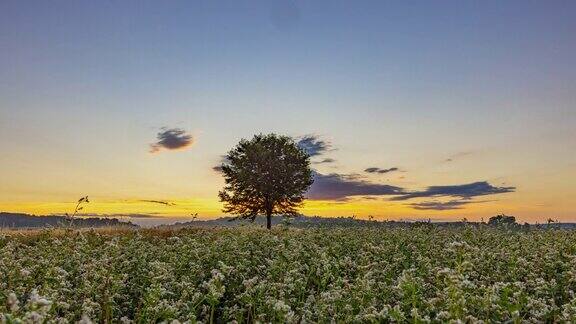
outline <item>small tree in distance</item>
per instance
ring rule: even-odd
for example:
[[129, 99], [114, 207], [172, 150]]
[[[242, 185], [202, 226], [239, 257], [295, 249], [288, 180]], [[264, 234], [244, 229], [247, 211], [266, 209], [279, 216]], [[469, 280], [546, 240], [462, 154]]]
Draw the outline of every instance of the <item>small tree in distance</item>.
[[259, 213], [267, 216], [267, 228], [271, 229], [271, 217], [276, 214], [291, 215], [297, 215], [297, 208], [302, 205], [305, 193], [313, 182], [312, 171], [310, 167], [309, 155], [305, 151], [298, 147], [292, 138], [273, 134], [263, 135], [256, 135], [250, 140], [242, 139], [226, 156], [226, 162], [221, 165], [221, 171], [224, 177], [226, 185], [219, 193], [219, 198], [224, 204], [223, 212], [238, 215], [238, 218], [254, 220]]
[[514, 216], [510, 216], [503, 214], [495, 216], [489, 218], [488, 225], [496, 226], [505, 225], [505, 226], [512, 225], [517, 225], [516, 220]]

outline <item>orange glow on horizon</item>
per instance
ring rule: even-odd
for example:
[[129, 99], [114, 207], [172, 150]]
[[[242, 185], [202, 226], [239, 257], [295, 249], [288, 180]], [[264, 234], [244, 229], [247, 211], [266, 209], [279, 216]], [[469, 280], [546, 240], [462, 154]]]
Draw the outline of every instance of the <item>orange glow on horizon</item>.
[[[349, 217], [353, 216], [360, 219], [367, 219], [372, 217], [377, 220], [425, 220], [429, 218], [433, 221], [456, 221], [465, 218], [471, 221], [487, 221], [489, 217], [503, 212], [514, 215], [518, 211], [527, 211], [527, 205], [499, 202], [471, 204], [462, 209], [446, 210], [441, 211], [431, 210], [417, 210], [410, 207], [406, 202], [394, 202], [381, 199], [362, 199], [358, 198], [342, 201], [331, 201], [307, 200], [299, 211], [305, 215], [325, 217]], [[90, 203], [86, 204], [81, 215], [115, 217], [135, 215], [147, 215], [151, 217], [190, 218], [197, 213], [199, 219], [210, 219], [223, 216], [221, 203], [216, 199], [181, 199], [169, 200], [169, 205], [138, 199], [110, 200], [91, 199]], [[22, 213], [37, 215], [49, 215], [71, 213], [74, 209], [76, 202], [0, 202], [0, 210], [7, 212]], [[541, 208], [534, 206], [517, 219], [521, 222], [543, 222], [548, 218]]]

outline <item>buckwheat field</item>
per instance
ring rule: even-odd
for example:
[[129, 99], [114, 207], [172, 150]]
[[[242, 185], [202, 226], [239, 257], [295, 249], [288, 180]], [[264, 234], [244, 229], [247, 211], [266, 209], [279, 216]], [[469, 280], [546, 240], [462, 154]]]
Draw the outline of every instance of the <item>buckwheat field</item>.
[[576, 235], [573, 231], [551, 230], [513, 230], [478, 227], [447, 228], [424, 226], [373, 228], [290, 229], [280, 227], [270, 231], [255, 228], [162, 230], [109, 230], [17, 232], [3, 232], [0, 237], [0, 311], [2, 323], [94, 323], [267, 322], [413, 322], [576, 322]]

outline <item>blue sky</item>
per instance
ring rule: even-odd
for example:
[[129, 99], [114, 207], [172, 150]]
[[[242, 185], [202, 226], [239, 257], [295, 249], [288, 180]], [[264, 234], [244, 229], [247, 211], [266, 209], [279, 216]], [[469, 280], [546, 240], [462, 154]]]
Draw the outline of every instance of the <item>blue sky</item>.
[[[576, 99], [576, 3], [571, 1], [443, 1], [428, 2], [384, 1], [255, 1], [251, 2], [179, 1], [66, 1], [44, 2], [4, 1], [0, 2], [0, 145], [5, 153], [0, 160], [0, 207], [7, 209], [41, 210], [26, 206], [64, 202], [89, 193], [106, 202], [135, 199], [215, 199], [222, 180], [210, 168], [240, 139], [261, 132], [276, 132], [297, 137], [311, 133], [333, 144], [333, 149], [328, 155], [337, 162], [316, 167], [321, 174], [355, 175], [370, 167], [402, 169], [392, 178], [366, 173], [362, 181], [398, 186], [416, 192], [430, 186], [459, 185], [487, 181], [496, 186], [513, 186], [518, 189], [475, 207], [451, 211], [473, 216], [510, 211], [531, 220], [543, 214], [565, 219], [574, 218], [576, 153]], [[188, 150], [150, 155], [149, 147], [162, 127], [183, 129], [195, 138]], [[398, 210], [398, 216], [418, 211], [384, 202], [368, 210]], [[206, 214], [217, 215], [216, 202]], [[339, 214], [337, 208], [323, 214]], [[454, 156], [453, 163], [442, 163]]]

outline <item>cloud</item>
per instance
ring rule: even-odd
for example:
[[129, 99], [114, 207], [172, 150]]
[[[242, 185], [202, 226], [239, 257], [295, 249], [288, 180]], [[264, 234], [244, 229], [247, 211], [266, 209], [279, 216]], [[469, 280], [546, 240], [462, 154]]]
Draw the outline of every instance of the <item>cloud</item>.
[[436, 211], [450, 210], [463, 209], [463, 206], [469, 204], [487, 202], [485, 201], [475, 201], [468, 199], [464, 199], [460, 200], [453, 200], [445, 202], [437, 201], [429, 201], [409, 204], [407, 205], [417, 210], [438, 210]]
[[399, 168], [395, 167], [384, 169], [376, 167], [369, 167], [371, 168], [366, 168], [364, 171], [367, 173], [376, 173], [381, 174], [388, 173], [396, 171], [399, 171]]
[[314, 173], [314, 182], [311, 187], [306, 196], [310, 199], [315, 200], [342, 200], [351, 196], [366, 195], [397, 195], [405, 193], [403, 189], [399, 187], [388, 185], [367, 182], [359, 179], [358, 175], [349, 175], [331, 174], [325, 175], [315, 172]]
[[297, 143], [297, 145], [309, 154], [310, 157], [313, 157], [321, 155], [328, 151], [330, 151], [332, 146], [329, 142], [322, 140], [316, 135], [304, 135]]
[[320, 161], [311, 162], [314, 164], [323, 164], [332, 163], [336, 162], [336, 160], [331, 158], [326, 158]]
[[460, 185], [436, 186], [432, 186], [423, 191], [418, 191], [404, 194], [390, 199], [397, 201], [423, 197], [436, 197], [445, 196], [462, 198], [467, 199], [480, 196], [514, 192], [516, 188], [514, 187], [496, 187], [491, 185], [487, 181], [477, 182]]
[[138, 200], [141, 202], [145, 202], [149, 203], [160, 204], [168, 206], [174, 206], [175, 204], [171, 202], [167, 201], [159, 200]]
[[170, 150], [174, 150], [183, 149], [192, 145], [194, 141], [192, 135], [188, 134], [185, 130], [179, 128], [175, 128], [169, 129], [164, 127], [157, 135], [157, 142], [150, 145], [150, 153], [156, 153], [163, 149]]
[[471, 151], [461, 151], [463, 152], [458, 152], [454, 154], [453, 154], [443, 161], [446, 162], [452, 162], [457, 159], [468, 156], [473, 154], [473, 152]]
[[222, 171], [222, 164], [227, 164], [229, 161], [226, 155], [221, 155], [220, 158], [219, 164], [215, 165], [217, 166], [212, 167], [212, 170], [216, 172], [221, 173]]

